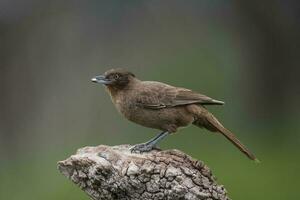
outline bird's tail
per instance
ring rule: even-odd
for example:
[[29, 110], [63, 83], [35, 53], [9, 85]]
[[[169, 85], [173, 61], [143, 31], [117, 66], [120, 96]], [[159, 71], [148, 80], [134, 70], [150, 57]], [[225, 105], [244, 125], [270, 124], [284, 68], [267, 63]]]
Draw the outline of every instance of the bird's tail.
[[248, 150], [237, 138], [234, 134], [225, 128], [212, 114], [207, 111], [205, 112], [201, 112], [201, 117], [195, 120], [194, 124], [200, 127], [202, 127], [206, 128], [211, 131], [218, 132], [219, 132], [223, 135], [233, 144], [243, 153], [250, 159], [256, 161], [254, 162], [259, 162], [259, 161], [255, 156], [255, 155]]

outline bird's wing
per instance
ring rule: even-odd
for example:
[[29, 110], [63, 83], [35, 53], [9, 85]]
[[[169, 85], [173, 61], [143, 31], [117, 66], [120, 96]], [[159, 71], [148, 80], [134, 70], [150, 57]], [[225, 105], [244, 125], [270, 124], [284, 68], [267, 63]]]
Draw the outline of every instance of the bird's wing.
[[142, 107], [152, 109], [158, 109], [183, 105], [194, 104], [204, 104], [202, 105], [210, 104], [221, 105], [225, 102], [215, 100], [209, 97], [192, 91], [188, 89], [175, 87], [163, 83], [157, 82], [152, 82], [148, 81], [143, 83], [143, 86], [138, 96], [137, 100], [137, 104]]

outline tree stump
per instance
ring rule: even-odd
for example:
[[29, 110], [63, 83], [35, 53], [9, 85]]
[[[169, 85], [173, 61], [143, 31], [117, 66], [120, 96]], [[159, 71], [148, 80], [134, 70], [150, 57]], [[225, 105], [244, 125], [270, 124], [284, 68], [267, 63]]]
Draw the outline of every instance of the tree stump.
[[213, 200], [229, 200], [227, 193], [223, 186], [217, 184], [209, 168], [201, 161], [194, 160], [189, 156], [177, 150], [154, 150], [150, 152], [139, 154], [130, 152], [130, 145], [110, 146], [101, 145], [96, 147], [85, 147], [78, 150], [76, 154], [63, 161], [58, 162], [58, 170], [76, 184], [94, 200], [107, 200], [111, 199], [120, 200], [132, 199], [141, 200], [139, 199], [148, 200], [164, 199], [177, 200], [194, 200], [198, 199]]

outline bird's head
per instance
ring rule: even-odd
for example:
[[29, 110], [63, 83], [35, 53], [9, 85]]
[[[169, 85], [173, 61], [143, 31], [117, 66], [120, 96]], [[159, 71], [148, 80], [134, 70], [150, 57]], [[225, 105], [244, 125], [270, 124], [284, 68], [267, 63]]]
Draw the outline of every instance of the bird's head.
[[119, 68], [115, 69], [111, 69], [107, 71], [102, 75], [96, 76], [93, 78], [91, 80], [96, 83], [101, 83], [108, 87], [117, 88], [117, 89], [121, 89], [125, 87], [134, 79], [135, 79], [135, 75], [132, 73], [123, 69]]

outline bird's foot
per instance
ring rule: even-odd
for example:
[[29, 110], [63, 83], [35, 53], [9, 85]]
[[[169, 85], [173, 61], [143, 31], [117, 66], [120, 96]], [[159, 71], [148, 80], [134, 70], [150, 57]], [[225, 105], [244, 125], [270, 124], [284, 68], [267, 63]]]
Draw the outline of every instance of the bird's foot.
[[130, 148], [130, 151], [133, 153], [139, 153], [148, 152], [154, 149], [158, 149], [156, 147], [151, 144], [146, 143], [142, 143], [140, 144], [134, 145], [134, 146]]

